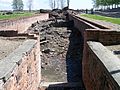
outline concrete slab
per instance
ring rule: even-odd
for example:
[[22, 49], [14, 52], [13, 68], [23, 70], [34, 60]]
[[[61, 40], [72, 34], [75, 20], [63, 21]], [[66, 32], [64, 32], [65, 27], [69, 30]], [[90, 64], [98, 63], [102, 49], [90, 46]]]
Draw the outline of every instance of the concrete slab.
[[118, 84], [120, 87], [120, 77], [119, 79], [120, 75], [120, 60], [117, 56], [112, 53], [112, 51], [111, 51], [100, 43], [99, 42], [95, 42], [89, 41], [88, 44], [91, 49], [99, 59], [102, 64], [104, 65], [106, 69], [109, 73], [110, 75], [111, 73], [111, 75]]
[[118, 45], [117, 45], [105, 46], [111, 51], [112, 51], [113, 54], [120, 58], [120, 44]]

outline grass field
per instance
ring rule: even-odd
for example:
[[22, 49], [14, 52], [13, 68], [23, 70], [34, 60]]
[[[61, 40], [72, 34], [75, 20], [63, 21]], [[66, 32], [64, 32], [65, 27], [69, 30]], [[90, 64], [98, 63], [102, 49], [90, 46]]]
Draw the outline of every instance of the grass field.
[[82, 14], [79, 16], [81, 16], [93, 19], [100, 20], [113, 23], [116, 24], [120, 24], [120, 18], [114, 18], [108, 17], [97, 15], [86, 14]]
[[34, 13], [26, 12], [22, 12], [20, 13], [15, 13], [8, 15], [4, 15], [0, 14], [0, 20], [13, 19], [19, 18], [22, 17], [26, 17], [34, 15]]

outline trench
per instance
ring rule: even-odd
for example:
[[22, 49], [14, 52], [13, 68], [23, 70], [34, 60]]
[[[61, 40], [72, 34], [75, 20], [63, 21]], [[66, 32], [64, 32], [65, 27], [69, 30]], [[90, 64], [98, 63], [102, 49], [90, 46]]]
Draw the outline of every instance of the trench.
[[70, 40], [68, 50], [66, 55], [66, 59], [67, 71], [67, 78], [68, 82], [81, 82], [82, 80], [82, 64], [83, 50], [83, 39], [81, 34], [76, 28], [72, 27], [70, 28], [72, 32], [71, 33], [69, 37], [69, 42]]
[[[72, 23], [62, 19], [58, 19], [57, 22], [53, 20], [43, 21], [38, 22], [32, 26], [35, 26], [31, 28], [31, 32], [39, 31], [40, 35], [40, 48], [42, 53], [41, 56], [41, 70], [42, 78], [41, 82], [59, 82], [57, 83], [62, 82], [62, 86], [63, 86], [70, 83], [78, 83], [80, 84], [72, 88], [72, 90], [83, 90], [80, 88], [84, 88], [84, 86], [82, 80], [82, 64], [83, 46], [83, 39], [81, 34], [77, 29], [73, 27]], [[68, 86], [65, 90], [71, 90], [71, 89], [68, 84]], [[59, 89], [56, 90], [64, 90], [64, 89]], [[49, 86], [47, 90], [49, 90], [50, 87]], [[74, 84], [70, 84], [71, 86]], [[52, 88], [51, 90], [53, 90]], [[55, 90], [57, 89], [53, 89]], [[60, 85], [61, 87], [61, 84]]]

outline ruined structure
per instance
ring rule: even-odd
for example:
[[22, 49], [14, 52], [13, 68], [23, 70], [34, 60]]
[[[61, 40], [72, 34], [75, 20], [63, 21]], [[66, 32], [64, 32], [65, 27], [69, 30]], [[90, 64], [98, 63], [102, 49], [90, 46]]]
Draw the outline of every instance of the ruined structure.
[[39, 33], [33, 34], [26, 33], [26, 29], [31, 26], [31, 24], [37, 21], [38, 20], [44, 20], [48, 19], [48, 14], [43, 14], [45, 15], [39, 15], [31, 17], [12, 21], [10, 20], [4, 21], [0, 21], [0, 44], [1, 42], [0, 49], [0, 86], [0, 90], [37, 90], [38, 87], [41, 79], [41, 68], [40, 49], [40, 44]]
[[119, 70], [120, 64], [119, 53], [120, 35], [120, 30], [115, 27], [111, 26], [107, 26], [106, 24], [99, 23], [96, 21], [81, 17], [77, 15], [69, 14], [69, 20], [73, 22], [75, 27], [81, 32], [84, 39], [84, 47], [82, 63], [82, 71], [83, 79], [86, 90], [118, 90], [120, 89]]
[[[70, 59], [69, 60], [73, 61], [75, 59], [75, 62], [72, 63], [68, 61], [67, 66], [71, 66], [71, 68], [67, 70], [70, 74], [68, 76], [68, 82], [65, 83], [61, 82], [53, 82], [49, 83], [45, 82], [46, 83], [42, 84], [41, 75], [41, 59], [40, 54], [41, 56], [39, 33], [35, 31], [37, 30], [32, 30], [36, 32], [31, 33], [26, 31], [29, 27], [29, 26], [34, 27], [34, 22], [39, 23], [38, 21], [42, 19], [43, 20], [48, 19], [48, 14], [39, 15], [32, 17], [27, 18], [14, 21], [1, 21], [0, 24], [0, 42], [4, 43], [1, 43], [0, 52], [1, 57], [0, 58], [0, 90], [48, 90], [46, 89], [55, 90], [65, 90], [63, 89], [72, 90], [106, 90], [119, 90], [120, 88], [120, 74], [119, 72], [120, 64], [119, 60], [120, 56], [120, 50], [119, 52], [120, 46], [120, 34], [119, 29], [118, 29], [114, 27], [110, 27], [104, 24], [104, 25], [86, 18], [80, 17], [79, 15], [75, 15], [75, 13], [69, 11], [66, 13], [67, 17], [67, 22], [70, 27], [74, 27], [74, 28], [71, 33], [75, 33], [69, 37], [70, 41], [69, 50], [71, 51], [68, 51], [66, 56], [66, 60]], [[78, 66], [77, 69], [75, 64], [76, 60], [78, 62], [79, 60], [80, 68]], [[63, 37], [61, 33], [55, 32]], [[72, 73], [74, 67], [75, 70], [76, 68], [75, 72]], [[74, 56], [76, 52], [77, 52], [77, 53], [76, 57]], [[46, 26], [45, 29], [48, 29], [48, 26]], [[70, 45], [73, 45], [72, 50]], [[74, 87], [79, 86], [79, 89]], [[61, 88], [54, 88], [55, 87], [63, 87]], [[73, 73], [77, 73], [77, 74], [73, 75]], [[84, 84], [84, 86], [83, 87], [82, 80]], [[78, 53], [80, 50], [82, 52]], [[48, 33], [52, 33], [50, 32], [45, 32]], [[78, 75], [78, 72], [79, 72], [80, 75]], [[77, 81], [81, 81], [82, 82], [77, 82]], [[75, 37], [71, 39], [71, 37]], [[79, 49], [77, 48], [75, 47], [79, 47]], [[48, 88], [48, 87], [52, 87], [52, 88]], [[68, 88], [71, 87], [72, 85], [72, 88]], [[77, 42], [75, 41], [78, 40]], [[8, 47], [11, 46], [10, 48]], [[65, 46], [60, 46], [63, 47]]]

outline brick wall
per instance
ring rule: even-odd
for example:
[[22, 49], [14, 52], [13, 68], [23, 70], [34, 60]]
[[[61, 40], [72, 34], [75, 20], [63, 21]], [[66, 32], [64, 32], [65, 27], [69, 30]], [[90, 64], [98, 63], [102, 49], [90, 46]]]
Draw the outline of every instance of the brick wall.
[[29, 39], [27, 40], [18, 48], [5, 58], [4, 59], [0, 61], [0, 90], [37, 90], [39, 83], [41, 79], [40, 66], [41, 68], [40, 53], [40, 47], [39, 40]]
[[98, 41], [105, 45], [109, 45], [120, 44], [120, 31], [115, 30], [101, 29], [96, 30], [98, 29], [87, 29], [86, 31], [85, 29], [84, 36], [87, 41], [89, 40], [90, 41]]
[[117, 72], [113, 74], [110, 72], [113, 72], [117, 70], [119, 70], [120, 62], [119, 63], [119, 58], [114, 55], [105, 47], [100, 43], [98, 42], [91, 42], [91, 41], [87, 43], [86, 47], [86, 51], [83, 56], [87, 58], [83, 60], [83, 74], [84, 72], [83, 79], [85, 83], [86, 89], [87, 90], [119, 90], [120, 88], [120, 84], [119, 79], [120, 75], [118, 73], [120, 72]]
[[[110, 29], [104, 26], [100, 25], [99, 24], [86, 19], [82, 18], [81, 17], [70, 14], [68, 14], [69, 18], [69, 21], [73, 21], [74, 23], [74, 25], [73, 26], [79, 30], [81, 32], [84, 39], [84, 44], [83, 57], [82, 66], [83, 71], [83, 79], [86, 89], [87, 90], [120, 90], [120, 78], [119, 80], [120, 75], [118, 71], [119, 71], [120, 65], [119, 60], [120, 62], [119, 58], [118, 58], [111, 53], [113, 52], [111, 52], [102, 45], [109, 45], [120, 44], [120, 30]], [[87, 43], [89, 41], [97, 41], [95, 42], [97, 43]], [[110, 72], [116, 72], [118, 73], [113, 74]], [[98, 44], [97, 42], [101, 42], [99, 43]]]
[[25, 32], [28, 28], [29, 26], [30, 28], [31, 24], [36, 22], [40, 20], [45, 20], [49, 18], [48, 14], [39, 14], [41, 15], [32, 16], [34, 17], [22, 18], [14, 20], [6, 20], [0, 21], [0, 30], [3, 30], [1, 31], [6, 30], [12, 30], [17, 31], [21, 33]]
[[109, 29], [106, 27], [98, 24], [89, 20], [87, 20], [83, 18], [76, 16], [70, 14], [69, 16], [69, 20], [74, 22], [74, 25], [73, 26], [77, 28], [82, 34], [82, 35], [84, 38], [85, 42], [89, 40], [90, 42], [90, 40], [93, 41], [98, 41], [105, 45], [120, 44], [120, 30], [114, 29]]
[[69, 17], [69, 21], [73, 21], [74, 23], [73, 22], [74, 25], [73, 26], [79, 30], [84, 37], [84, 33], [85, 29], [91, 29], [98, 28], [94, 26], [78, 18], [77, 17], [70, 14]]
[[27, 40], [20, 46], [6, 57], [0, 61], [0, 90], [38, 90], [38, 87], [41, 80], [41, 68], [40, 51], [40, 40], [38, 35], [30, 35], [22, 33], [23, 32], [25, 32], [31, 24], [35, 22], [40, 20], [44, 20], [48, 19], [48, 14], [40, 14], [42, 15], [37, 15], [33, 17], [23, 18], [16, 20], [8, 20], [0, 21], [0, 36], [8, 37], [21, 36], [27, 37]]

